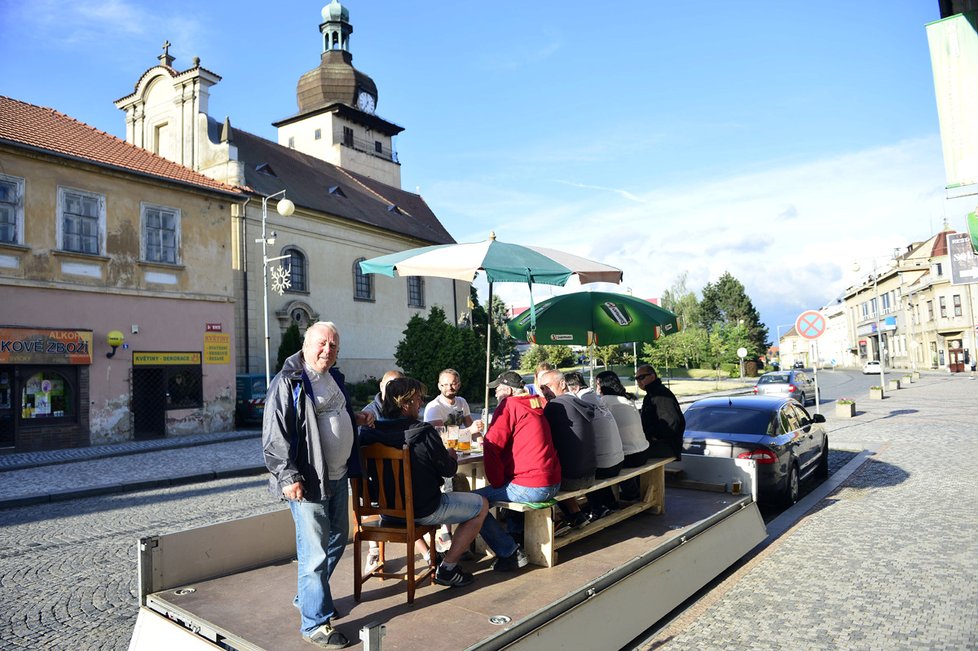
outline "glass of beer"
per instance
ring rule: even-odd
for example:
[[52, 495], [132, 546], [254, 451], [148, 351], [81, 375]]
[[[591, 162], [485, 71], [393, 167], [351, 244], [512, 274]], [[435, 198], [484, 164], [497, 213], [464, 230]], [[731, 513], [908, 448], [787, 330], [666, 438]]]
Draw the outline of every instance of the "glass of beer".
[[458, 449], [459, 435], [459, 428], [456, 426], [447, 426], [447, 447], [450, 449]]
[[469, 452], [471, 449], [471, 434], [469, 428], [460, 428], [458, 432], [458, 445], [457, 449], [461, 452]]

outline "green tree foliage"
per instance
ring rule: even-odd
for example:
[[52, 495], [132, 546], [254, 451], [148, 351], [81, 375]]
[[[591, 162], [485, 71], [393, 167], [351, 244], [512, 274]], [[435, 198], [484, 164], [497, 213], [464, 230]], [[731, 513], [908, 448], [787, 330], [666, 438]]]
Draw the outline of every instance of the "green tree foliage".
[[296, 323], [292, 323], [283, 334], [278, 350], [277, 366], [275, 370], [276, 374], [282, 367], [286, 359], [297, 352], [302, 349], [303, 338]]
[[550, 345], [546, 346], [532, 345], [522, 356], [520, 360], [520, 369], [524, 371], [533, 372], [538, 364], [542, 362], [548, 362], [558, 368], [574, 365], [577, 357], [569, 346], [563, 345]]
[[433, 306], [426, 318], [416, 314], [412, 316], [395, 351], [395, 361], [407, 376], [415, 378], [426, 384], [431, 395], [436, 394], [438, 373], [445, 368], [455, 368], [463, 378], [460, 394], [473, 401], [481, 401], [485, 387], [485, 353], [484, 344], [473, 329], [457, 327], [448, 321], [445, 312], [441, 307]]
[[627, 351], [621, 344], [615, 344], [604, 346], [596, 346], [591, 350], [596, 362], [605, 367], [609, 367], [613, 365], [619, 365], [631, 363], [631, 346], [627, 345]]
[[656, 367], [676, 368], [674, 367], [698, 368], [708, 357], [707, 331], [699, 325], [690, 325], [677, 333], [659, 338], [655, 342], [643, 345], [641, 355], [644, 360]]
[[760, 321], [759, 315], [745, 291], [744, 286], [729, 273], [725, 272], [715, 283], [708, 283], [703, 289], [699, 316], [701, 325], [713, 334], [719, 325], [724, 324], [735, 326], [739, 325], [742, 319], [747, 332], [747, 348], [749, 357], [755, 357], [764, 353], [768, 345], [767, 341], [768, 330]]
[[686, 329], [700, 323], [700, 306], [695, 294], [687, 288], [687, 272], [683, 272], [669, 289], [665, 291], [662, 297], [662, 307], [676, 314], [681, 329]]

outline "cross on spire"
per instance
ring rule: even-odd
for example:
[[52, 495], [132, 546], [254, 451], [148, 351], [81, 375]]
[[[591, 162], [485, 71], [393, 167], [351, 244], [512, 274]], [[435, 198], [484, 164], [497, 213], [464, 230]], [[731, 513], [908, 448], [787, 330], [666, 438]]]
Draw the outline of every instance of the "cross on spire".
[[165, 40], [162, 47], [163, 53], [158, 57], [162, 65], [169, 67], [171, 67], [173, 61], [175, 57], [171, 56], [168, 51], [171, 44], [168, 40]]

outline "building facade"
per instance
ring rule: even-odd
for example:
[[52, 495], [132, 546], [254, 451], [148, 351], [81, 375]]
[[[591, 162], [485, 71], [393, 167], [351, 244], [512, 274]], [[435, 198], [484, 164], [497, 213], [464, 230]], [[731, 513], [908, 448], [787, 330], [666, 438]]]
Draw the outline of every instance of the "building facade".
[[234, 353], [231, 343], [235, 334], [230, 238], [231, 206], [245, 198], [235, 189], [124, 142], [54, 110], [0, 97], [0, 382], [0, 450], [36, 450], [228, 429], [233, 419]]
[[[419, 194], [402, 191], [394, 138], [403, 128], [378, 116], [378, 89], [373, 79], [352, 66], [350, 13], [335, 0], [323, 8], [318, 30], [323, 49], [318, 66], [300, 76], [296, 87], [298, 113], [274, 123], [278, 130], [277, 143], [233, 127], [230, 119], [217, 120], [206, 114], [210, 90], [221, 78], [195, 61], [190, 69], [178, 71], [167, 53], [135, 83], [134, 92], [115, 102], [126, 114], [127, 140], [216, 179], [244, 188], [248, 198], [235, 206], [231, 232], [238, 373], [264, 373], [266, 342], [270, 353], [273, 374], [282, 333], [294, 322], [303, 330], [311, 321], [335, 321], [343, 337], [339, 365], [350, 380], [379, 377], [394, 365], [394, 351], [409, 318], [439, 304], [455, 320], [468, 312], [469, 283], [437, 278], [387, 278], [361, 274], [358, 261], [420, 246], [455, 242]], [[276, 209], [287, 199], [295, 205], [294, 213], [284, 216]]]

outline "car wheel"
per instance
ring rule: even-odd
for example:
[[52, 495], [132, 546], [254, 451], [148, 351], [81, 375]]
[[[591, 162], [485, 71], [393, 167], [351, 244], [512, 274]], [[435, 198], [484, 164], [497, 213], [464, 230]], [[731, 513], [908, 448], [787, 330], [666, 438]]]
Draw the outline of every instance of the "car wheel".
[[829, 476], [829, 453], [828, 440], [826, 436], [823, 443], [823, 447], [815, 473], [817, 477], [824, 479]]
[[798, 400], [802, 406], [807, 406], [807, 398], [806, 394], [802, 392], [799, 397]]
[[786, 486], [782, 498], [783, 506], [788, 507], [793, 505], [798, 501], [800, 493], [800, 481], [797, 467], [793, 462], [790, 468]]

